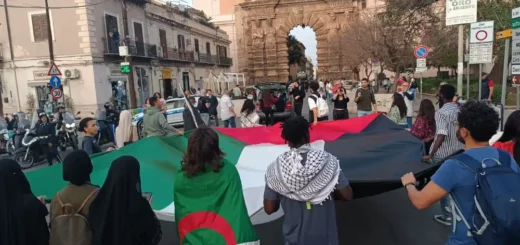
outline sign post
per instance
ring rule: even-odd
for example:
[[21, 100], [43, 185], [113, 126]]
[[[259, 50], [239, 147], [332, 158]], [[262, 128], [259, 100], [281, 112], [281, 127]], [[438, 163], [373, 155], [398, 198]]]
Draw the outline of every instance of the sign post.
[[464, 67], [463, 62], [464, 64], [464, 53], [463, 49], [464, 43], [464, 24], [473, 23], [477, 21], [477, 0], [451, 0], [446, 2], [446, 26], [458, 25], [458, 63], [457, 84], [457, 92], [459, 95], [462, 94], [463, 80], [463, 75], [460, 71]]
[[[520, 8], [516, 8], [512, 10], [512, 34], [511, 32], [512, 40], [512, 47], [511, 73], [513, 75], [520, 75]], [[517, 81], [517, 83], [513, 83], [513, 86], [516, 86], [517, 91], [516, 108], [517, 110], [520, 109], [520, 82]], [[507, 42], [508, 38], [506, 41]]]
[[470, 52], [469, 63], [472, 64], [493, 63], [493, 52], [494, 30], [494, 21], [486, 21], [484, 22], [471, 23], [470, 40]]

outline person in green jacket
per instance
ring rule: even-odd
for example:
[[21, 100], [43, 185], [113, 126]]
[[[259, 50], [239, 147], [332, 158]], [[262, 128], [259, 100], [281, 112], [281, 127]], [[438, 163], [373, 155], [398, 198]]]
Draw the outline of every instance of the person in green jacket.
[[183, 132], [179, 130], [168, 124], [168, 123], [162, 111], [162, 105], [158, 98], [152, 96], [149, 100], [150, 107], [146, 111], [143, 120], [143, 137], [156, 136], [166, 136], [175, 133], [183, 135]]

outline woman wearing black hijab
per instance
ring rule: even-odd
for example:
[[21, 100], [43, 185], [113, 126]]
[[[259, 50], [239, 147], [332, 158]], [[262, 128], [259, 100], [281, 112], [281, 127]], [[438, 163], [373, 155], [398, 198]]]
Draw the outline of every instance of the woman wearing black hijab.
[[47, 227], [46, 216], [48, 213], [46, 208], [39, 199], [32, 194], [29, 183], [16, 161], [8, 159], [2, 159], [0, 162], [0, 245], [47, 245], [49, 242], [49, 231]]
[[140, 172], [140, 166], [138, 160], [131, 156], [122, 156], [114, 161], [110, 168], [107, 178], [90, 208], [89, 222], [92, 228], [93, 240], [93, 245], [155, 245], [159, 243], [162, 237], [162, 233], [160, 224], [153, 211], [150, 204], [142, 195], [141, 191]]
[[53, 197], [50, 208], [50, 216], [51, 224], [55, 217], [63, 214], [63, 211], [61, 203], [71, 205], [75, 212], [77, 212], [84, 202], [83, 208], [79, 210], [79, 214], [87, 218], [89, 214], [89, 208], [96, 196], [98, 188], [90, 183], [90, 174], [92, 173], [93, 167], [89, 156], [84, 150], [75, 150], [66, 156], [63, 162], [63, 180], [67, 181], [70, 183]]

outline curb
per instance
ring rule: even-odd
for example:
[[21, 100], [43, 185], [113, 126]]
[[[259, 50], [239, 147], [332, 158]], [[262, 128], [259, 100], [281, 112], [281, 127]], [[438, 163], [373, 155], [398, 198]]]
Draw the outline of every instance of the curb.
[[[504, 106], [504, 110], [516, 110], [516, 106], [512, 105], [506, 105], [508, 106]], [[424, 95], [428, 96], [435, 97], [437, 96], [433, 94], [423, 93], [423, 97]]]

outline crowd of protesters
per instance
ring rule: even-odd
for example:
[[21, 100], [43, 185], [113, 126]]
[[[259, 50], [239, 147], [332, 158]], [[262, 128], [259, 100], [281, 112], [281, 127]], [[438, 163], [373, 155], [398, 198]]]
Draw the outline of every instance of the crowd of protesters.
[[[132, 156], [122, 156], [113, 161], [103, 185], [98, 186], [90, 181], [93, 166], [89, 155], [101, 152], [94, 139], [98, 129], [94, 118], [85, 118], [80, 123], [80, 128], [85, 134], [81, 150], [72, 151], [63, 161], [63, 178], [68, 184], [52, 198], [49, 211], [45, 207], [43, 198], [34, 196], [25, 175], [14, 160], [0, 159], [0, 245], [47, 245], [78, 244], [75, 240], [80, 239], [94, 245], [157, 245], [162, 239], [161, 226], [147, 198], [141, 190], [140, 162]], [[474, 245], [479, 244], [471, 234], [473, 229], [466, 220], [471, 219], [475, 209], [476, 195], [474, 168], [482, 164], [491, 166], [504, 165], [503, 171], [520, 174], [520, 110], [512, 113], [505, 124], [504, 132], [498, 141], [490, 147], [489, 140], [496, 134], [500, 121], [497, 112], [485, 102], [469, 101], [461, 105], [456, 100], [455, 88], [448, 84], [441, 84], [438, 95], [440, 108], [436, 111], [432, 100], [421, 100], [416, 121], [412, 122], [415, 88], [405, 81], [399, 81], [401, 90], [395, 93], [387, 117], [401, 127], [406, 129], [425, 144], [424, 161], [442, 165], [423, 189], [418, 190], [414, 173], [405, 174], [401, 180], [413, 205], [419, 209], [425, 209], [439, 201], [443, 212], [434, 218], [437, 222], [454, 228], [447, 245], [463, 244]], [[332, 120], [349, 119], [347, 104], [350, 100], [342, 83], [334, 84], [310, 81], [308, 98], [309, 120], [303, 118], [300, 112], [282, 123], [282, 137], [288, 144], [289, 150], [281, 154], [267, 169], [264, 196], [264, 211], [270, 215], [283, 208], [285, 216], [283, 228], [284, 243], [292, 245], [339, 244], [334, 199], [348, 201], [353, 199], [353, 191], [347, 178], [348, 174], [342, 172], [338, 159], [326, 151], [310, 148], [310, 128], [330, 119], [328, 104], [333, 104]], [[225, 127], [236, 127], [236, 116], [231, 98], [237, 90], [229, 90], [220, 100], [221, 111], [217, 112], [218, 101], [210, 89], [197, 101], [191, 97], [185, 110], [187, 117], [190, 110], [197, 110], [196, 126], [188, 126], [194, 129], [188, 140], [188, 146], [182, 167], [175, 177], [174, 196], [185, 196], [194, 191], [208, 191], [211, 179], [239, 174], [233, 165], [222, 161], [224, 154], [219, 147], [218, 135], [209, 127], [211, 118], [218, 122], [217, 113], [221, 115]], [[144, 137], [161, 136], [183, 132], [168, 125], [163, 114], [164, 103], [159, 94], [148, 99], [145, 115]], [[359, 90], [355, 92], [354, 101], [357, 105], [359, 117], [378, 112], [374, 94], [370, 89], [368, 79], [363, 79]], [[131, 125], [131, 113], [123, 110], [119, 116], [116, 141], [118, 149], [136, 140], [136, 131]], [[260, 119], [251, 95], [245, 101], [240, 111], [240, 127], [260, 127]], [[301, 108], [306, 94], [303, 84], [293, 83], [290, 87], [296, 108]], [[265, 92], [262, 98], [267, 124], [271, 126], [269, 109], [281, 98]], [[184, 242], [192, 244], [204, 244], [187, 237]], [[504, 181], [511, 179], [511, 185], [518, 184], [510, 174]], [[174, 198], [176, 208], [186, 205]], [[509, 239], [517, 239], [519, 234], [508, 233]], [[46, 121], [41, 117], [40, 127], [45, 128]], [[51, 222], [45, 221], [48, 214]]]

